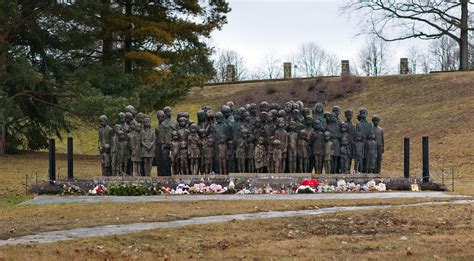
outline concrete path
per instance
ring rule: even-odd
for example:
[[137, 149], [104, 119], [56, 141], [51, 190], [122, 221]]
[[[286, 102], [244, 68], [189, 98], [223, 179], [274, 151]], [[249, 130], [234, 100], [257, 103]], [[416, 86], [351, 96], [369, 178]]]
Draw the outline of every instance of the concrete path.
[[474, 200], [457, 200], [448, 202], [433, 202], [412, 204], [396, 205], [341, 207], [333, 207], [314, 210], [282, 211], [276, 211], [262, 212], [247, 214], [223, 215], [217, 216], [199, 217], [183, 220], [163, 222], [137, 223], [120, 225], [113, 225], [84, 228], [80, 228], [68, 230], [47, 232], [15, 238], [7, 240], [0, 240], [0, 246], [9, 245], [40, 243], [49, 243], [59, 241], [95, 237], [116, 235], [140, 232], [147, 230], [163, 228], [176, 228], [191, 225], [209, 224], [227, 222], [235, 220], [263, 219], [272, 218], [279, 218], [309, 215], [313, 215], [328, 214], [338, 212], [343, 212], [386, 208], [399, 206], [404, 207], [441, 205], [468, 204], [474, 204]]
[[327, 193], [305, 194], [297, 194], [283, 195], [279, 194], [241, 195], [237, 194], [215, 195], [191, 195], [149, 196], [38, 196], [31, 200], [22, 203], [22, 205], [62, 204], [63, 203], [92, 203], [115, 202], [151, 202], [174, 201], [204, 201], [227, 200], [321, 200], [344, 199], [378, 199], [401, 198], [457, 198], [466, 196], [449, 194], [442, 192], [370, 192], [368, 193]]

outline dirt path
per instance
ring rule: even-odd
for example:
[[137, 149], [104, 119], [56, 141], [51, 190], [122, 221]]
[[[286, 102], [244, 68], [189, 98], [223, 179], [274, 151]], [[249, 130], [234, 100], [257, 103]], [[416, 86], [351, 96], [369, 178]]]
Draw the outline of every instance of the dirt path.
[[312, 210], [284, 211], [273, 211], [248, 214], [222, 215], [218, 216], [198, 217], [185, 220], [180, 220], [163, 222], [138, 223], [122, 225], [113, 225], [66, 230], [58, 231], [46, 232], [33, 235], [24, 236], [7, 240], [0, 240], [0, 246], [37, 243], [48, 243], [65, 240], [71, 240], [75, 239], [115, 235], [139, 232], [152, 229], [165, 228], [175, 228], [190, 225], [194, 225], [218, 223], [227, 222], [235, 220], [263, 219], [270, 218], [279, 218], [309, 215], [317, 215], [341, 212], [356, 211], [374, 209], [380, 209], [392, 207], [405, 207], [438, 205], [457, 204], [474, 204], [474, 200], [458, 200], [447, 202], [433, 202], [412, 204], [396, 205], [368, 206], [340, 207], [334, 207]]
[[355, 200], [362, 199], [378, 199], [401, 198], [451, 198], [464, 197], [466, 196], [449, 194], [442, 192], [372, 192], [368, 193], [332, 193], [320, 194], [293, 194], [289, 195], [273, 194], [247, 195], [230, 194], [222, 195], [183, 195], [161, 196], [38, 196], [31, 200], [21, 203], [25, 205], [60, 204], [65, 203], [91, 203], [114, 202], [122, 203], [133, 202], [145, 202], [168, 201], [202, 201], [206, 200], [210, 201], [219, 200], [314, 200], [351, 199]]

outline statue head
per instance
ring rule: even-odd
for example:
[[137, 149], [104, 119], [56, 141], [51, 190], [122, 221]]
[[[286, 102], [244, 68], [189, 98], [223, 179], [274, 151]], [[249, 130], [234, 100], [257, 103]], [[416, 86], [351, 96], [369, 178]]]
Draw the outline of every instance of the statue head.
[[287, 114], [288, 113], [284, 110], [280, 110], [279, 112], [278, 110], [278, 117], [285, 118]]
[[332, 113], [328, 112], [324, 112], [323, 117], [324, 115], [324, 117], [328, 123], [332, 122]]
[[312, 127], [313, 123], [314, 123], [314, 119], [310, 116], [306, 116], [304, 119], [305, 123], [305, 126], [308, 127]]
[[233, 117], [235, 122], [240, 122], [240, 121], [242, 117], [242, 113], [240, 109], [236, 109], [238, 110], [234, 110], [232, 113]]
[[177, 141], [179, 139], [179, 135], [177, 131], [172, 131], [171, 134], [172, 140]]
[[135, 131], [139, 133], [140, 132], [142, 131], [142, 124], [139, 123], [135, 121], [136, 123]]
[[125, 117], [125, 113], [123, 112], [119, 112], [118, 114], [118, 118], [120, 123], [125, 123], [126, 121]]
[[377, 127], [379, 125], [380, 121], [380, 117], [378, 115], [374, 115], [372, 118], [372, 122], [375, 127]]
[[295, 131], [296, 129], [296, 122], [292, 120], [291, 120], [288, 125], [288, 130], [291, 131]]
[[321, 121], [317, 120], [315, 120], [314, 123], [313, 128], [318, 131], [322, 129], [322, 125]]
[[301, 108], [299, 104], [297, 103], [292, 103], [292, 110], [300, 110]]
[[281, 148], [281, 144], [280, 140], [276, 139], [272, 142], [274, 148], [280, 149]]
[[269, 103], [265, 101], [264, 101], [260, 103], [259, 108], [260, 112], [268, 112], [270, 109]]
[[361, 121], [367, 120], [368, 112], [369, 111], [365, 108], [363, 107], [359, 109], [359, 117]]
[[151, 120], [149, 116], [145, 116], [143, 120], [143, 126], [146, 128], [150, 128], [151, 126]]
[[141, 112], [140, 112], [136, 114], [136, 121], [141, 124], [142, 124], [144, 119], [146, 115], [147, 114], [145, 114]]
[[225, 104], [231, 109], [229, 110], [234, 111], [234, 108], [235, 106], [233, 101], [229, 101]]
[[287, 114], [290, 113], [293, 108], [292, 103], [290, 102], [285, 102], [283, 109], [284, 109], [284, 110]]
[[159, 123], [160, 124], [166, 119], [166, 115], [163, 110], [160, 110], [158, 111], [156, 116]]
[[249, 133], [248, 129], [244, 128], [241, 130], [241, 137], [243, 138], [247, 138], [247, 137]]
[[346, 137], [343, 137], [341, 140], [341, 144], [345, 146], [349, 145], [348, 144], [348, 141]]
[[99, 123], [101, 127], [105, 127], [107, 125], [108, 121], [108, 119], [106, 115], [101, 115], [99, 118]]
[[133, 115], [137, 114], [136, 113], [136, 108], [135, 110], [134, 106], [130, 105], [128, 105], [124, 108], [125, 112], [129, 112], [130, 113]]
[[207, 120], [205, 120], [209, 123], [213, 123], [215, 120], [215, 115], [213, 111], [211, 110], [210, 110], [206, 112], [206, 116]]
[[172, 118], [172, 111], [171, 107], [167, 106], [163, 108], [163, 110], [167, 118], [170, 119]]
[[297, 103], [295, 104], [298, 104], [300, 110], [302, 110], [304, 107], [304, 103], [300, 100], [299, 100], [295, 102]]
[[376, 133], [372, 132], [368, 135], [367, 139], [368, 137], [368, 140], [375, 140], [376, 136], [375, 138], [375, 134]]
[[119, 134], [117, 133], [123, 130], [121, 125], [119, 124], [115, 124], [113, 130], [114, 128], [114, 133]]
[[207, 133], [205, 129], [199, 129], [198, 131], [199, 137], [203, 138], [207, 136]]
[[324, 132], [324, 136], [326, 142], [327, 141], [331, 140], [331, 133], [329, 131], [325, 131], [327, 132]]
[[224, 118], [224, 114], [221, 112], [217, 112], [215, 115], [216, 122], [219, 124], [223, 123]]
[[316, 114], [320, 114], [324, 113], [324, 109], [322, 104], [320, 103], [316, 103], [315, 106], [315, 112]]
[[197, 115], [198, 123], [202, 123], [206, 121], [206, 114], [204, 110], [199, 110], [197, 113]]
[[187, 148], [187, 145], [185, 141], [182, 141], [180, 144], [180, 149], [184, 150], [185, 149]]
[[298, 137], [301, 139], [307, 140], [307, 134], [305, 130], [300, 130], [298, 133]]
[[206, 114], [207, 112], [212, 110], [210, 106], [208, 105], [206, 105], [202, 107], [202, 109]]
[[130, 126], [130, 130], [133, 131], [137, 130], [136, 129], [137, 123], [135, 120], [132, 120], [129, 125]]
[[255, 103], [251, 103], [249, 109], [249, 111], [252, 117], [256, 117], [257, 115], [257, 105]]
[[265, 141], [264, 138], [265, 137], [260, 136], [258, 139], [258, 144], [263, 145]]
[[263, 122], [261, 123], [266, 123], [268, 120], [268, 113], [264, 111], [262, 111], [262, 113], [261, 111], [259, 116], [260, 120], [261, 121]]
[[272, 122], [276, 120], [278, 116], [278, 111], [274, 109], [272, 109], [268, 114], [269, 121], [273, 121]]
[[249, 122], [251, 121], [251, 116], [250, 112], [246, 111], [243, 115], [243, 117], [244, 121]]
[[278, 118], [277, 119], [277, 127], [280, 128], [284, 128], [285, 124], [285, 119], [280, 117]]
[[221, 111], [223, 115], [226, 119], [230, 117], [232, 113], [231, 108], [227, 105], [223, 105], [221, 109]]
[[332, 109], [332, 114], [333, 112], [335, 116], [336, 118], [337, 119], [338, 119], [340, 114], [340, 107], [338, 106], [334, 106]]
[[347, 121], [351, 121], [353, 117], [353, 111], [350, 109], [349, 109], [345, 111], [345, 117]]
[[199, 128], [198, 128], [197, 124], [194, 124], [194, 123], [190, 125], [190, 132], [193, 133], [197, 133]]
[[299, 121], [299, 119], [301, 115], [300, 110], [298, 109], [293, 109], [291, 113], [291, 115], [294, 121]]
[[340, 126], [340, 130], [342, 133], [346, 133], [347, 131], [347, 125], [345, 123], [341, 123]]
[[187, 123], [187, 119], [185, 117], [181, 117], [179, 118], [178, 119], [178, 123], [181, 128], [182, 128], [186, 127]]
[[301, 110], [301, 113], [303, 117], [311, 116], [310, 115], [311, 113], [309, 108], [305, 107], [304, 106]]
[[131, 122], [134, 118], [133, 119], [133, 114], [129, 112], [125, 112], [125, 120], [129, 125]]

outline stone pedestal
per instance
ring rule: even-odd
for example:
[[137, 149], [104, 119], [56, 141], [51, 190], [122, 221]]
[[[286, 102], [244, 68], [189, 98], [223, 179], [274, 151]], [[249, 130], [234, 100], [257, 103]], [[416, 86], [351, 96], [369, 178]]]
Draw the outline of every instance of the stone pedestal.
[[286, 62], [283, 64], [284, 74], [284, 79], [288, 79], [292, 78], [292, 64], [290, 62]]
[[400, 74], [407, 74], [409, 73], [408, 58], [400, 58]]
[[236, 80], [236, 74], [235, 65], [228, 64], [226, 69], [227, 73], [226, 81], [229, 82], [235, 82]]
[[342, 60], [341, 63], [341, 76], [350, 76], [350, 71], [349, 60]]

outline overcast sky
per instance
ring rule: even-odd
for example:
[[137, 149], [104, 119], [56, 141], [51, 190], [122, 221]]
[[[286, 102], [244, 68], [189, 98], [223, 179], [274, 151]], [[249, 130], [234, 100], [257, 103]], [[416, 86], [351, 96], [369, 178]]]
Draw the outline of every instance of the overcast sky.
[[[355, 62], [358, 52], [365, 40], [364, 36], [355, 36], [359, 32], [357, 26], [359, 21], [359, 17], [341, 14], [340, 7], [346, 0], [228, 0], [232, 9], [228, 16], [228, 24], [224, 25], [223, 29], [213, 33], [211, 43], [218, 48], [235, 50], [244, 57], [247, 64], [251, 69], [256, 67], [260, 64], [263, 57], [270, 52], [275, 52], [282, 60], [288, 60], [289, 54], [296, 52], [301, 43], [314, 41], [328, 52], [336, 54], [340, 59], [348, 59]], [[406, 55], [406, 48], [418, 42], [405, 42], [392, 44], [394, 62], [393, 67], [396, 71], [399, 58]]]

